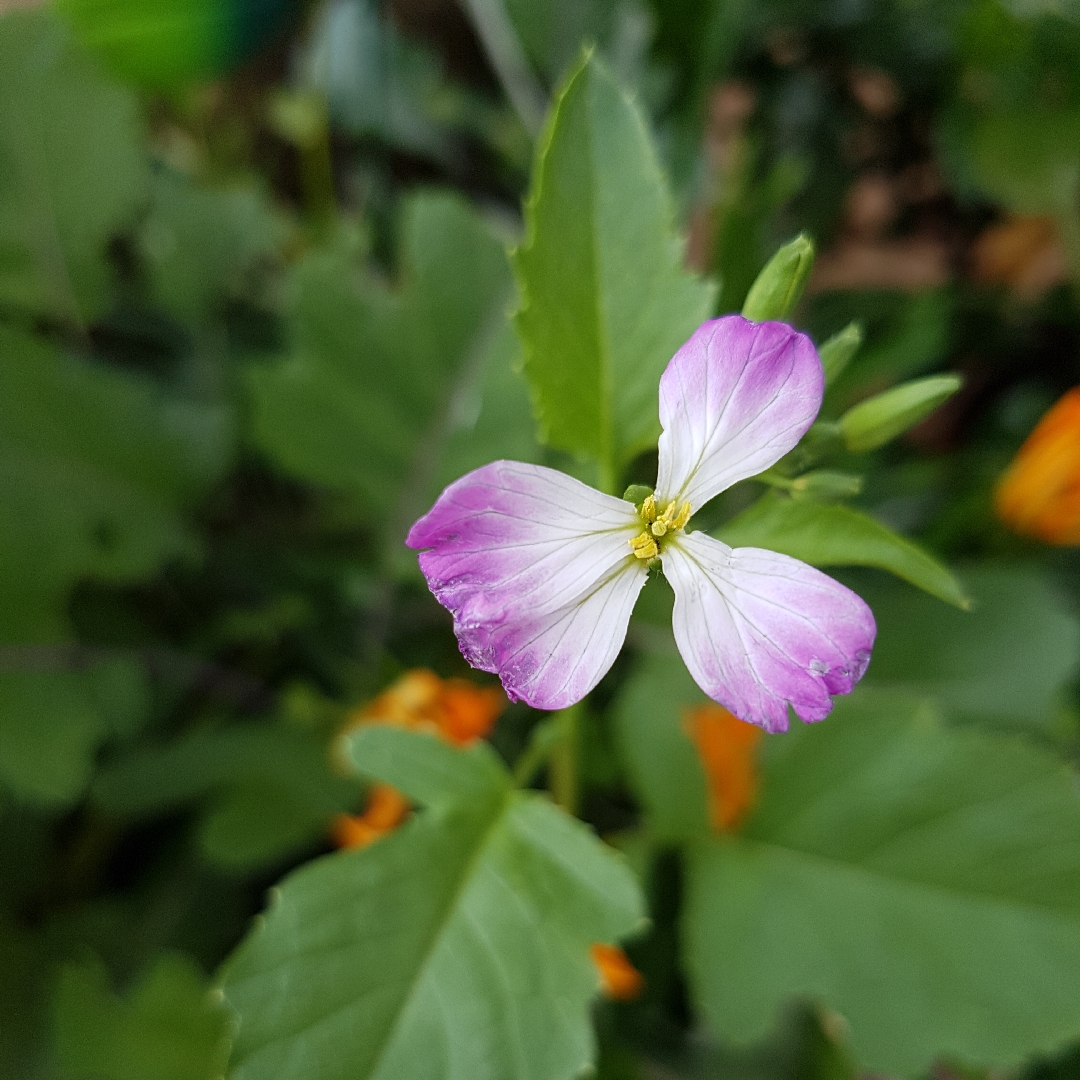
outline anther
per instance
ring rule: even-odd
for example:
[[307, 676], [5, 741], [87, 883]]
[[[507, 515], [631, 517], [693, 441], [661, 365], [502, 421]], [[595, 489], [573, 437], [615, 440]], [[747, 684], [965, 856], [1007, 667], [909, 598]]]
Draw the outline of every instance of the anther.
[[641, 508], [640, 515], [646, 523], [652, 523], [656, 518], [656, 507], [655, 496], [650, 494], [643, 500]]
[[642, 561], [647, 561], [657, 557], [659, 553], [659, 548], [654, 539], [646, 532], [644, 532], [629, 542], [635, 556]]

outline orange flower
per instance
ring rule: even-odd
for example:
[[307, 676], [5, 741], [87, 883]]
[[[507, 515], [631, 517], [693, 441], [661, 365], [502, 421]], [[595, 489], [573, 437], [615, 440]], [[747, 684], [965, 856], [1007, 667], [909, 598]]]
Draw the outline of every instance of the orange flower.
[[1067, 393], [1045, 414], [1021, 448], [999, 483], [995, 496], [995, 509], [1000, 519], [1015, 531], [1057, 545], [1080, 545], [1080, 386]]
[[1013, 216], [1003, 222], [991, 226], [979, 235], [972, 249], [974, 278], [986, 284], [1005, 284], [1024, 299], [1033, 299], [1068, 277], [1068, 265], [1055, 220], [1050, 217], [1028, 216]]
[[414, 669], [404, 674], [369, 704], [353, 712], [346, 723], [346, 730], [371, 722], [380, 722], [435, 731], [448, 741], [457, 744], [466, 744], [486, 736], [507, 705], [505, 694], [498, 687], [480, 687], [465, 679], [443, 680], [427, 669]]
[[623, 950], [617, 946], [600, 943], [591, 945], [590, 954], [599, 972], [602, 991], [606, 996], [616, 1000], [625, 1001], [635, 998], [642, 992], [645, 984], [644, 977], [632, 964]]
[[709, 703], [685, 711], [684, 726], [696, 746], [705, 770], [708, 786], [710, 824], [718, 831], [730, 831], [736, 828], [754, 803], [758, 784], [755, 749], [761, 734], [761, 728], [739, 720], [719, 704]]
[[332, 840], [338, 848], [366, 847], [397, 827], [408, 813], [410, 804], [404, 795], [391, 785], [379, 783], [372, 786], [369, 792], [367, 809], [360, 815], [337, 814], [332, 825]]

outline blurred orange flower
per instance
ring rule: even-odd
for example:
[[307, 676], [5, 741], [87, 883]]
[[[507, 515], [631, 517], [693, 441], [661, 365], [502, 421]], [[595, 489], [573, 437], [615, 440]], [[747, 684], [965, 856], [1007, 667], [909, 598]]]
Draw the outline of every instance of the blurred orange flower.
[[738, 826], [755, 801], [758, 784], [755, 749], [762, 732], [758, 727], [740, 720], [718, 704], [709, 703], [684, 711], [684, 727], [696, 746], [706, 774], [708, 786], [710, 823], [716, 831], [732, 831]]
[[[505, 694], [498, 687], [480, 687], [465, 679], [442, 679], [427, 669], [414, 669], [405, 673], [372, 701], [350, 713], [343, 727], [344, 732], [372, 723], [385, 723], [434, 732], [453, 744], [466, 745], [486, 735], [507, 705]], [[371, 786], [367, 808], [359, 815], [338, 814], [332, 821], [331, 834], [334, 845], [343, 848], [366, 847], [398, 826], [408, 813], [410, 802], [393, 786], [381, 783]]]
[[406, 797], [391, 785], [380, 783], [371, 786], [368, 797], [368, 805], [361, 815], [338, 814], [332, 822], [332, 838], [335, 845], [340, 848], [366, 847], [397, 827], [408, 813], [410, 805]]
[[374, 700], [350, 714], [345, 726], [345, 731], [367, 723], [380, 722], [433, 731], [455, 744], [467, 744], [487, 735], [508, 704], [505, 695], [499, 687], [481, 687], [467, 680], [455, 678], [444, 680], [427, 669], [413, 669], [404, 674]]
[[591, 945], [590, 953], [600, 975], [602, 991], [608, 997], [616, 1000], [625, 1001], [635, 998], [642, 992], [645, 984], [644, 977], [632, 964], [626, 954], [620, 947], [601, 943]]
[[995, 509], [1000, 519], [1015, 531], [1055, 545], [1080, 545], [1080, 386], [1069, 391], [1044, 415], [1019, 451], [999, 483], [995, 496]]
[[972, 271], [976, 280], [985, 284], [1004, 284], [1024, 299], [1033, 300], [1051, 287], [1069, 278], [1067, 260], [1058, 236], [1058, 228], [1053, 217], [1018, 215], [991, 226], [980, 234], [972, 248]]

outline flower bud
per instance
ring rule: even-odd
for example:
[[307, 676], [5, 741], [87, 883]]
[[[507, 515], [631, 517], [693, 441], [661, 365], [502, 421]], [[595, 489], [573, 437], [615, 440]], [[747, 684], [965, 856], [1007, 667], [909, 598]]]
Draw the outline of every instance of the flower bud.
[[793, 498], [822, 502], [842, 499], [856, 496], [862, 491], [863, 479], [860, 475], [830, 470], [815, 470], [798, 477], [791, 481], [789, 491]]
[[846, 368], [862, 344], [863, 334], [861, 324], [852, 322], [821, 345], [818, 351], [823, 366], [826, 386], [832, 384]]
[[839, 421], [841, 433], [848, 449], [855, 452], [868, 451], [883, 445], [920, 421], [960, 389], [963, 380], [953, 375], [940, 375], [911, 381], [877, 395], [851, 408]]
[[814, 261], [814, 244], [805, 234], [801, 234], [776, 252], [759, 274], [748, 292], [742, 311], [743, 317], [758, 322], [785, 319], [794, 309], [803, 293]]
[[636, 484], [630, 484], [623, 493], [622, 499], [633, 504], [640, 510], [642, 504], [646, 498], [654, 493], [652, 488], [646, 485]]
[[1080, 387], [1067, 393], [1045, 414], [1021, 448], [1003, 477], [995, 494], [995, 508], [999, 518], [1015, 531], [1057, 545], [1080, 545]]

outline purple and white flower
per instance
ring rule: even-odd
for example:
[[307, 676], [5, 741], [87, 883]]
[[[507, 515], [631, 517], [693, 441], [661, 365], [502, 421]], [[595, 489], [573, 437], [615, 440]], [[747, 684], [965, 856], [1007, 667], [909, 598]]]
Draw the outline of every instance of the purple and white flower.
[[510, 698], [544, 709], [562, 709], [582, 699], [608, 671], [623, 644], [633, 606], [656, 559], [675, 592], [673, 628], [678, 648], [691, 674], [704, 691], [738, 717], [773, 731], [787, 730], [789, 703], [804, 721], [820, 721], [832, 710], [832, 695], [849, 693], [868, 665], [876, 630], [872, 612], [857, 595], [819, 571], [791, 557], [757, 548], [732, 548], [701, 532], [684, 531], [690, 515], [723, 490], [770, 467], [797, 444], [820, 410], [823, 392], [822, 366], [811, 340], [782, 323], [752, 323], [736, 315], [703, 323], [673, 357], [659, 383], [661, 429], [657, 489], [639, 508], [550, 468], [509, 461], [493, 462], [453, 482], [407, 536], [434, 596], [451, 611], [461, 651], [473, 667], [498, 674]]

